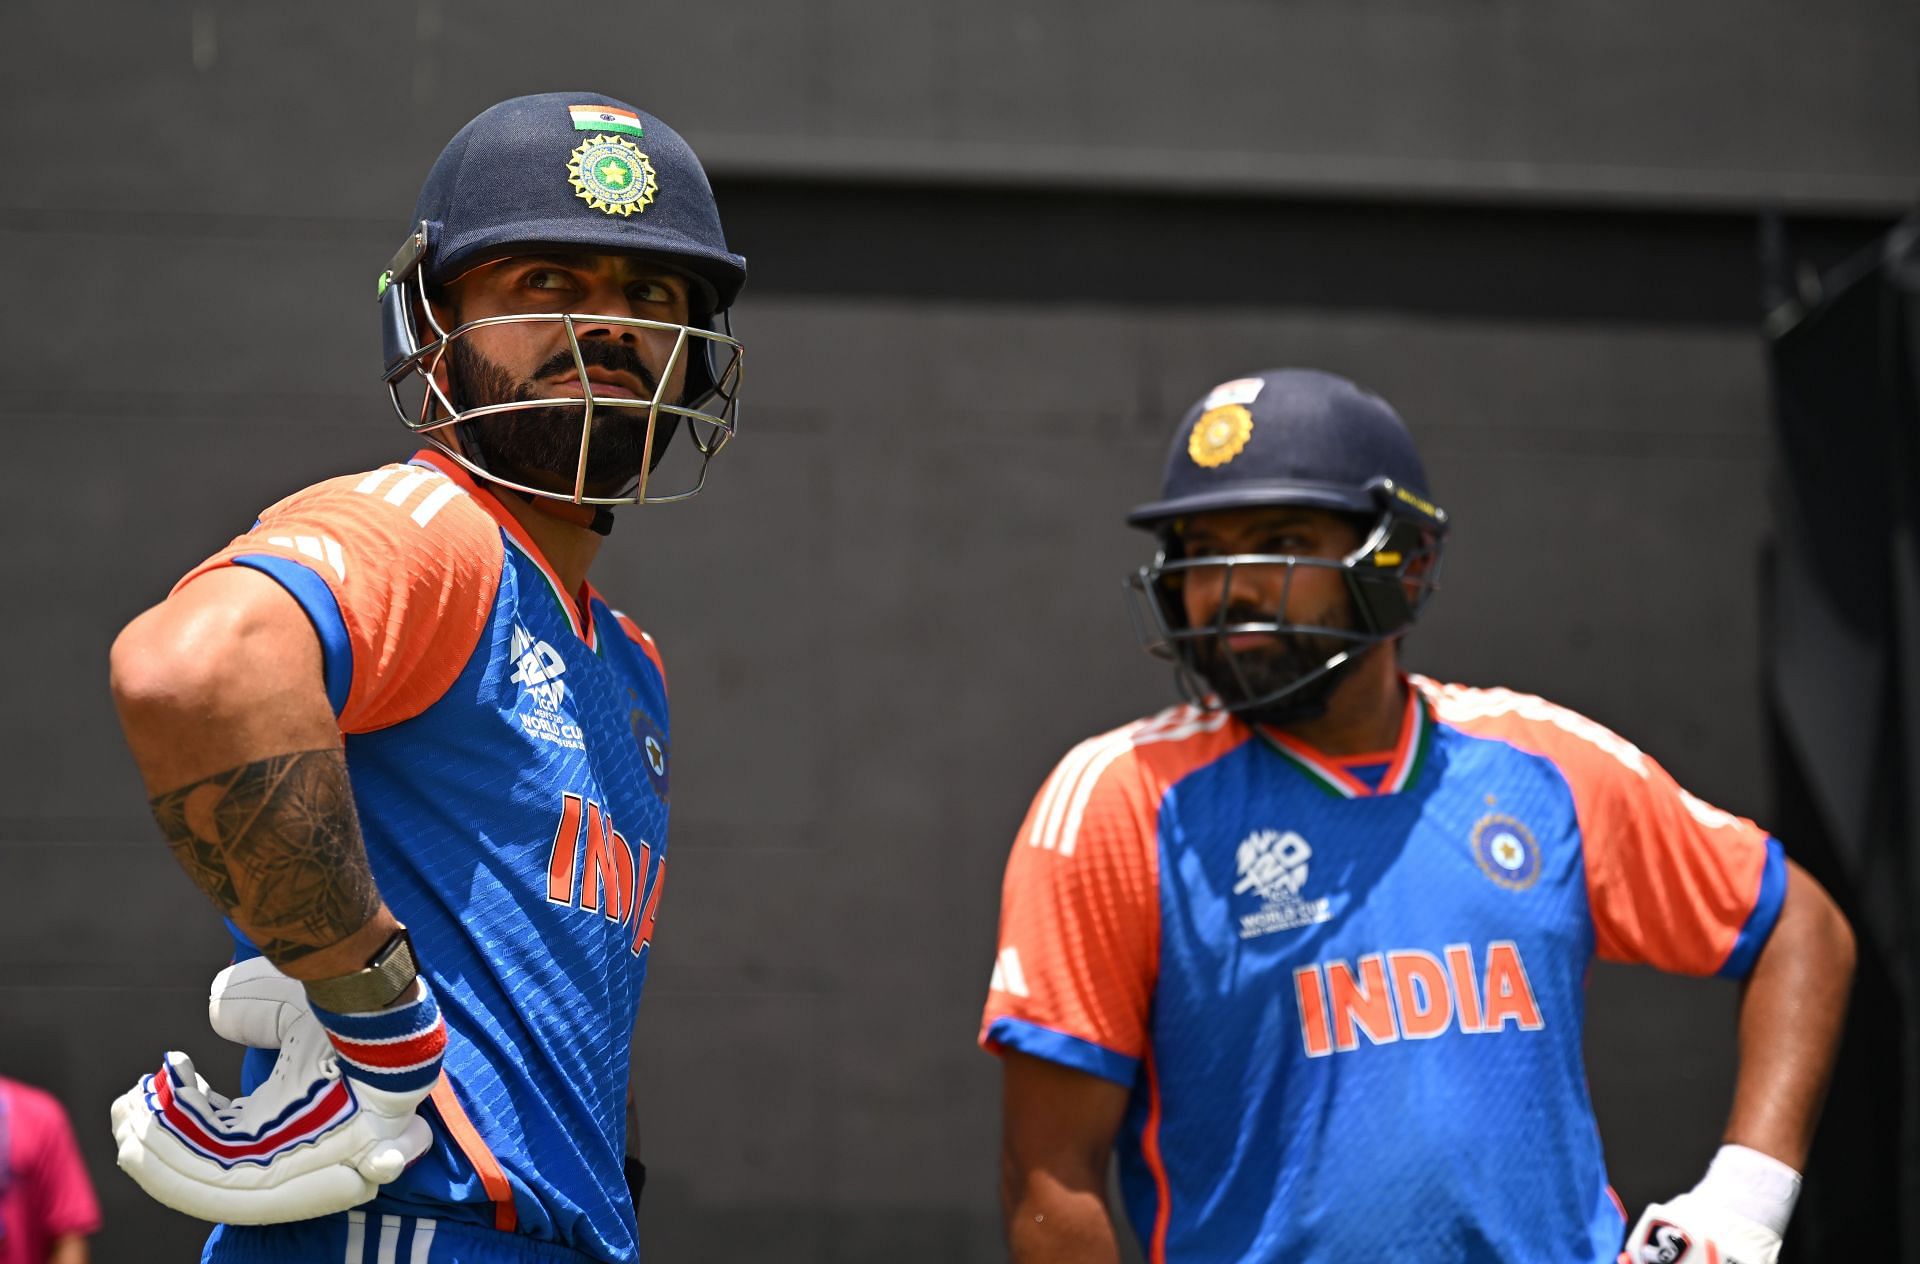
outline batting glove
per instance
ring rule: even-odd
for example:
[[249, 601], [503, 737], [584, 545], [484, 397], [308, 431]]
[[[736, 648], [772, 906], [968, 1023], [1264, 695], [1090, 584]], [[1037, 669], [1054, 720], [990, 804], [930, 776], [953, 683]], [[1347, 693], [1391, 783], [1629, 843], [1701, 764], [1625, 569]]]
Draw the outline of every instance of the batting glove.
[[336, 1014], [309, 1006], [302, 986], [259, 958], [233, 965], [215, 978], [208, 1011], [216, 1033], [241, 1044], [280, 1050], [273, 1071], [253, 1093], [232, 1100], [211, 1090], [184, 1053], [169, 1051], [157, 1073], [144, 1077], [112, 1105], [118, 1165], [158, 1202], [201, 1219], [232, 1224], [278, 1223], [331, 1214], [366, 1202], [429, 1146], [432, 1134], [415, 1110], [437, 1081], [447, 1036], [435, 1000], [423, 978], [412, 1002], [371, 1014]]
[[1778, 1233], [1701, 1198], [1697, 1193], [1681, 1194], [1668, 1202], [1649, 1205], [1629, 1238], [1619, 1264], [1777, 1264], [1782, 1238]]
[[1742, 1145], [1722, 1145], [1701, 1182], [1691, 1192], [1649, 1207], [1628, 1239], [1620, 1264], [1776, 1264], [1785, 1231], [1800, 1190], [1800, 1173], [1769, 1155]]

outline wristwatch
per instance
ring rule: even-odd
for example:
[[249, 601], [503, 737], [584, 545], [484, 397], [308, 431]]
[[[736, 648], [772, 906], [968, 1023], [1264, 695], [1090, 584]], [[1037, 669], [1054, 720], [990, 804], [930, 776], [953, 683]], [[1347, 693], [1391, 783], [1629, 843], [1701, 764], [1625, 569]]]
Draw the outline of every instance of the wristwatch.
[[379, 949], [365, 968], [343, 975], [304, 982], [309, 1001], [321, 1008], [338, 1013], [365, 1013], [382, 1010], [410, 989], [419, 972], [407, 929], [401, 928]]

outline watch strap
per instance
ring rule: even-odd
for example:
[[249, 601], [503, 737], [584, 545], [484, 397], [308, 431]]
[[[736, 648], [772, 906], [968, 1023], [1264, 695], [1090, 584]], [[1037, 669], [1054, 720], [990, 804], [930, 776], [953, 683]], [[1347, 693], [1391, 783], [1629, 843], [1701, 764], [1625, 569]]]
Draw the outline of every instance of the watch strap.
[[407, 931], [403, 928], [386, 942], [365, 968], [348, 974], [303, 982], [308, 998], [315, 1006], [338, 1013], [370, 1013], [384, 1009], [407, 992], [419, 973]]

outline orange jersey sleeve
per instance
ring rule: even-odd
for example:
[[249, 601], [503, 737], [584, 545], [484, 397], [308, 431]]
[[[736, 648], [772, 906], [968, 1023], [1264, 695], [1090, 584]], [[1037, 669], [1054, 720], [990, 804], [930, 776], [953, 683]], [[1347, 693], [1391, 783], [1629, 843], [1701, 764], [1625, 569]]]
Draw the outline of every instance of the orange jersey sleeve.
[[1063, 758], [1036, 796], [1012, 847], [1003, 882], [999, 943], [978, 1042], [991, 1052], [1013, 1049], [1131, 1085], [1148, 1050], [1148, 1021], [1160, 958], [1158, 811], [1167, 786], [1185, 772], [1213, 759], [1240, 739], [1224, 736], [1227, 716], [1204, 717], [1185, 707], [1086, 741]]
[[1602, 725], [1542, 699], [1501, 689], [1475, 689], [1416, 680], [1432, 701], [1437, 719], [1470, 734], [1495, 739], [1551, 760], [1571, 788], [1580, 828], [1588, 896], [1598, 955], [1607, 960], [1645, 964], [1683, 974], [1745, 976], [1770, 932], [1785, 896], [1786, 870], [1782, 847], [1754, 822], [1710, 806], [1684, 790], [1656, 761]]
[[266, 510], [252, 529], [188, 573], [174, 590], [218, 567], [241, 565], [263, 571], [285, 586], [306, 611], [322, 643], [329, 693], [344, 733], [381, 729], [418, 715], [439, 699], [462, 671], [482, 636], [498, 590], [505, 553], [498, 524], [467, 492], [438, 471], [413, 465], [391, 465], [372, 472], [332, 479], [301, 491]]

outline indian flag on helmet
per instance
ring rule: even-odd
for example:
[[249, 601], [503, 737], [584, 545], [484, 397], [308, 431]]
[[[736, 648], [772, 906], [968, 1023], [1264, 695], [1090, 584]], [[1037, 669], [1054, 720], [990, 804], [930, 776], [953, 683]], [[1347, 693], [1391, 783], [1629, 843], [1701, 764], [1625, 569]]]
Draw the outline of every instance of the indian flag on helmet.
[[644, 134], [640, 118], [635, 112], [618, 107], [590, 104], [577, 104], [568, 106], [575, 130], [626, 134], [639, 137]]

